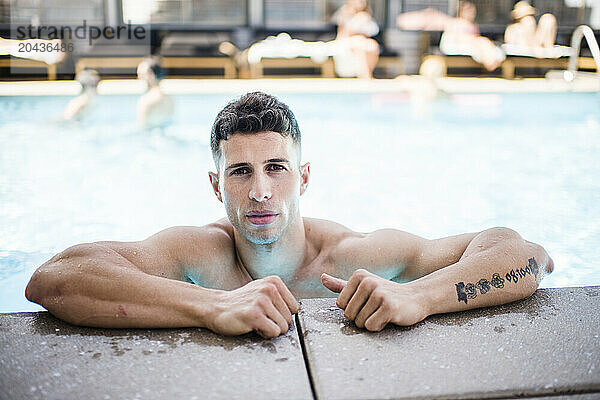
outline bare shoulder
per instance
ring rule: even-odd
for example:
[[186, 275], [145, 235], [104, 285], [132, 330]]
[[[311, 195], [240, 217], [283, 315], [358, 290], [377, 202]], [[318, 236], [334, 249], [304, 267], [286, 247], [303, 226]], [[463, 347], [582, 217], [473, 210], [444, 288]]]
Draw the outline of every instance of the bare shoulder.
[[398, 277], [414, 264], [415, 258], [426, 240], [418, 236], [396, 229], [381, 229], [367, 233], [357, 232], [335, 222], [323, 220], [306, 219], [312, 226], [314, 242], [321, 244], [321, 252], [327, 254], [327, 260], [335, 266], [335, 270], [342, 276], [349, 277], [357, 268], [364, 268], [372, 272], [390, 279]]
[[336, 266], [336, 270], [340, 270], [337, 267], [341, 265], [348, 265], [348, 260], [354, 258], [349, 249], [355, 248], [351, 245], [355, 241], [365, 237], [365, 234], [354, 231], [343, 225], [329, 220], [310, 218], [304, 218], [306, 236], [309, 242], [316, 250], [322, 259]]
[[227, 220], [221, 220], [204, 226], [176, 226], [165, 229], [141, 241], [135, 242], [97, 242], [97, 244], [111, 249], [127, 259], [141, 270], [150, 274], [181, 280], [185, 280], [184, 268], [189, 267], [200, 268], [209, 264], [216, 258], [222, 261], [229, 261], [232, 257], [228, 256], [234, 253], [232, 235], [232, 228]]
[[168, 228], [144, 240], [143, 243], [148, 246], [153, 246], [169, 253], [170, 257], [182, 264], [197, 264], [207, 257], [209, 253], [216, 255], [221, 255], [223, 251], [232, 251], [234, 246], [233, 243], [233, 228], [226, 218], [203, 226], [179, 226]]
[[338, 244], [347, 238], [354, 237], [361, 237], [363, 234], [354, 231], [341, 224], [328, 220], [304, 217], [305, 234], [308, 240], [318, 248], [324, 250], [333, 251]]

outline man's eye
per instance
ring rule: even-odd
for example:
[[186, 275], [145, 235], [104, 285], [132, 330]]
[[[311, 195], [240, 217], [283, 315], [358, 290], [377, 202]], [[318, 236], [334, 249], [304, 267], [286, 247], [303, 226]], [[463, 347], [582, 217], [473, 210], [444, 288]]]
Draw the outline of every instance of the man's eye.
[[273, 164], [271, 164], [266, 168], [270, 171], [279, 171], [286, 170], [284, 169], [286, 168], [281, 165]]
[[241, 175], [246, 174], [250, 172], [248, 168], [239, 168], [233, 171], [232, 171], [231, 175]]

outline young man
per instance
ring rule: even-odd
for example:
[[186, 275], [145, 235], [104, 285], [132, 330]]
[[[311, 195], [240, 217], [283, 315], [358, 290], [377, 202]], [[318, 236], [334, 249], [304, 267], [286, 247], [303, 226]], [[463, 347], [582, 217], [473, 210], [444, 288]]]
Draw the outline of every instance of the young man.
[[412, 325], [433, 314], [501, 304], [521, 299], [532, 294], [545, 274], [552, 271], [553, 262], [541, 246], [526, 241], [509, 228], [496, 228], [434, 240], [427, 240], [399, 230], [385, 229], [366, 234], [354, 232], [334, 222], [300, 217], [299, 200], [309, 183], [310, 165], [301, 163], [300, 131], [293, 114], [285, 104], [264, 93], [250, 93], [227, 106], [219, 113], [212, 129], [211, 146], [217, 171], [208, 173], [215, 195], [225, 206], [228, 217], [203, 227], [172, 227], [139, 242], [102, 242], [76, 245], [55, 256], [35, 272], [26, 290], [27, 298], [42, 305], [57, 317], [73, 324], [100, 327], [204, 327], [221, 334], [236, 335], [254, 331], [265, 337], [275, 337], [287, 331], [292, 318], [299, 308], [296, 298], [326, 296], [332, 292], [339, 293], [337, 304], [356, 325], [376, 332], [387, 324]]

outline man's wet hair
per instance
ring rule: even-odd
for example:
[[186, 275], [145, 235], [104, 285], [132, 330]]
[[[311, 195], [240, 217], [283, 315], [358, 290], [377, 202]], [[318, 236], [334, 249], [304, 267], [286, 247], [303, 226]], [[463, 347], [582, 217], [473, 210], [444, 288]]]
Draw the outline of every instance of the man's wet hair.
[[161, 80], [165, 77], [166, 73], [164, 67], [163, 69], [160, 63], [160, 59], [156, 58], [152, 58], [150, 62], [149, 63], [149, 67], [155, 76], [157, 81]]
[[213, 159], [218, 171], [221, 154], [220, 142], [229, 138], [232, 134], [249, 134], [267, 131], [277, 132], [284, 136], [290, 136], [297, 147], [300, 161], [301, 134], [294, 115], [287, 105], [280, 101], [275, 97], [262, 92], [252, 92], [244, 95], [237, 100], [230, 102], [217, 116], [211, 131], [211, 147]]
[[96, 89], [100, 81], [100, 77], [97, 71], [92, 69], [87, 69], [87, 68], [82, 71], [76, 74], [75, 79], [79, 82], [82, 87], [82, 91], [89, 89]]

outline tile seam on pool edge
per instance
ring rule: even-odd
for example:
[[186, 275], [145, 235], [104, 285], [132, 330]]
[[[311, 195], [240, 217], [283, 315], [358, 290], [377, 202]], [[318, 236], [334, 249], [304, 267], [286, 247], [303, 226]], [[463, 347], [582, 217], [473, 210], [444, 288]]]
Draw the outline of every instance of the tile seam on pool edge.
[[314, 383], [308, 355], [308, 351], [305, 344], [303, 332], [304, 328], [299, 315], [300, 315], [301, 310], [299, 310], [295, 317], [297, 329], [296, 329], [299, 339], [300, 346], [302, 351], [303, 359], [308, 378], [312, 396], [314, 400], [319, 400]]

